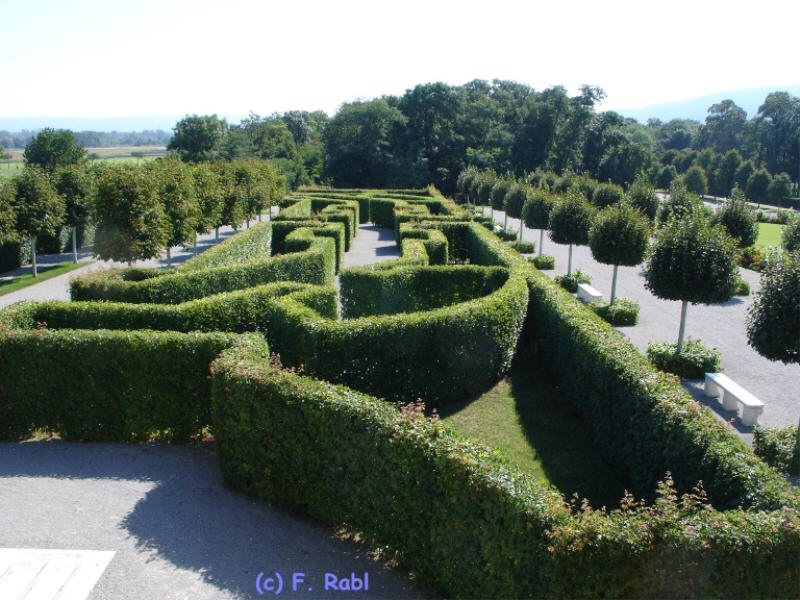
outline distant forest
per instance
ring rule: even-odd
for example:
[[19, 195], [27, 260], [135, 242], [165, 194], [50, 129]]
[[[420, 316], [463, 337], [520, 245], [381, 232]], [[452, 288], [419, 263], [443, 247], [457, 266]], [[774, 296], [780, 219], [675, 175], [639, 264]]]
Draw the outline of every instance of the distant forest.
[[[172, 132], [160, 130], [145, 130], [137, 132], [120, 132], [114, 131], [110, 132], [84, 131], [74, 132], [76, 143], [91, 148], [122, 146], [166, 146], [172, 137]], [[0, 131], [0, 147], [23, 149], [36, 134], [39, 130], [24, 130], [19, 132]]]

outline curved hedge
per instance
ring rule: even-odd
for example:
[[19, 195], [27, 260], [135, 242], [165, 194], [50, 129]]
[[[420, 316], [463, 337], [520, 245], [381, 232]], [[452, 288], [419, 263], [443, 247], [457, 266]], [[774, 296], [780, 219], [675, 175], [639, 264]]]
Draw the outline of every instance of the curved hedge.
[[370, 544], [382, 548], [448, 596], [473, 598], [580, 597], [793, 597], [800, 585], [800, 516], [796, 511], [748, 512], [739, 510], [722, 513], [687, 499], [678, 502], [672, 489], [664, 485], [655, 506], [603, 513], [590, 510], [573, 515], [561, 496], [512, 471], [496, 453], [462, 438], [446, 425], [353, 391], [275, 369], [264, 360], [263, 349], [244, 345], [226, 351], [213, 365], [213, 419], [223, 477], [228, 485], [264, 500], [290, 508], [334, 526], [357, 532]]

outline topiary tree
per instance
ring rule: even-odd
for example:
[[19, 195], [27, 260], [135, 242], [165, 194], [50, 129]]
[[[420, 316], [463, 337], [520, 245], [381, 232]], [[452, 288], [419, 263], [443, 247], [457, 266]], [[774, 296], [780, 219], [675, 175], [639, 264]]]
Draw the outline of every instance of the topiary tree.
[[589, 240], [589, 231], [594, 213], [593, 207], [585, 200], [580, 192], [574, 189], [570, 189], [565, 197], [555, 203], [550, 216], [550, 237], [554, 242], [569, 245], [569, 252], [567, 276], [571, 275], [573, 245], [586, 245]]
[[650, 222], [654, 221], [656, 217], [660, 203], [659, 199], [654, 188], [645, 174], [641, 171], [636, 177], [628, 192], [628, 198], [632, 206], [644, 214]]
[[748, 247], [754, 244], [758, 235], [758, 223], [753, 210], [747, 203], [741, 190], [735, 189], [730, 200], [726, 201], [713, 217], [713, 223], [722, 225], [734, 239], [736, 239], [740, 248]]
[[675, 180], [670, 188], [669, 196], [661, 206], [659, 214], [659, 222], [663, 223], [675, 218], [680, 218], [691, 213], [702, 213], [702, 203], [698, 196], [689, 192], [681, 180]]
[[613, 265], [613, 272], [610, 305], [615, 303], [618, 265], [635, 266], [643, 261], [647, 249], [650, 233], [649, 220], [628, 202], [609, 206], [597, 214], [594, 219], [589, 234], [589, 244], [593, 257], [599, 262]]
[[644, 270], [646, 288], [659, 298], [670, 300], [680, 300], [682, 304], [677, 350], [681, 351], [683, 345], [687, 307], [689, 302], [708, 304], [726, 301], [731, 297], [738, 272], [736, 261], [736, 243], [722, 226], [713, 226], [701, 213], [691, 212], [680, 218], [672, 218], [663, 229], [656, 234], [656, 239]]
[[93, 200], [93, 210], [95, 229], [94, 253], [102, 259], [132, 262], [139, 259], [150, 259], [158, 256], [170, 237], [170, 224], [158, 196], [158, 185], [151, 173], [140, 167], [124, 165], [113, 165], [98, 171]]
[[[492, 214], [492, 219], [494, 210], [503, 210], [505, 197], [514, 182], [507, 175], [502, 177], [497, 178], [491, 191], [490, 198]], [[507, 229], [508, 218], [508, 214], [505, 214], [504, 225], [504, 229]]]
[[223, 201], [223, 196], [218, 175], [208, 163], [197, 163], [192, 168], [193, 185], [198, 203], [199, 211], [195, 226], [195, 239], [194, 250], [196, 254], [197, 240], [197, 235], [205, 233], [213, 227], [216, 227], [216, 239], [219, 240], [219, 229], [215, 226], [220, 221]]
[[38, 277], [37, 265], [36, 242], [38, 236], [55, 235], [63, 222], [64, 214], [64, 202], [51, 184], [44, 170], [34, 165], [29, 165], [24, 168], [22, 173], [14, 178], [15, 194], [16, 230], [20, 235], [29, 239], [31, 246], [33, 277]]
[[785, 250], [790, 252], [800, 250], [800, 216], [794, 216], [785, 226], [782, 233], [782, 246]]
[[701, 196], [707, 193], [708, 189], [708, 179], [705, 170], [701, 167], [696, 165], [689, 168], [683, 176], [683, 182], [687, 190], [692, 193], [697, 194]]
[[527, 200], [530, 189], [529, 186], [518, 183], [513, 183], [506, 194], [504, 201], [504, 207], [506, 218], [510, 217], [520, 219], [519, 240], [522, 241], [523, 224], [522, 217], [522, 210], [524, 205]]
[[604, 183], [594, 188], [593, 195], [589, 197], [594, 205], [596, 207], [601, 209], [621, 202], [624, 197], [624, 192], [622, 188], [616, 184]]
[[544, 189], [533, 189], [530, 193], [523, 207], [522, 216], [525, 227], [540, 229], [539, 256], [542, 255], [543, 238], [545, 229], [549, 227], [550, 216], [554, 203], [554, 199], [552, 195]]
[[[769, 360], [778, 361], [788, 364], [800, 364], [800, 252], [774, 252], [768, 255], [761, 277], [761, 286], [749, 310], [746, 324], [748, 343], [760, 354]], [[800, 424], [799, 422], [790, 472], [796, 475], [800, 473]]]
[[772, 179], [769, 173], [764, 169], [759, 169], [751, 175], [747, 182], [746, 195], [749, 200], [756, 203], [760, 207], [761, 203], [766, 203], [769, 199], [768, 189]]
[[65, 203], [65, 222], [71, 229], [71, 244], [74, 264], [78, 262], [77, 245], [77, 229], [86, 225], [89, 215], [89, 204], [91, 193], [91, 178], [83, 168], [77, 165], [68, 165], [57, 168], [53, 178], [56, 190]]
[[159, 199], [169, 223], [168, 236], [165, 244], [168, 266], [171, 266], [171, 248], [178, 245], [185, 244], [194, 238], [197, 222], [200, 216], [200, 210], [196, 195], [191, 168], [185, 163], [176, 158], [170, 157], [150, 163], [146, 169], [157, 185]]
[[754, 163], [750, 160], [746, 160], [740, 164], [735, 173], [735, 185], [745, 192], [750, 178], [756, 170]]
[[[483, 171], [476, 176], [473, 182], [473, 195], [481, 205], [489, 205], [491, 208], [490, 198], [492, 190], [497, 179], [496, 174], [491, 171]], [[491, 217], [493, 220], [493, 209], [491, 209]]]
[[472, 189], [473, 183], [477, 174], [477, 170], [473, 167], [468, 167], [459, 174], [456, 184], [457, 190], [467, 198], [467, 203], [470, 203], [470, 197], [472, 194]]
[[15, 194], [15, 189], [12, 182], [5, 182], [0, 179], [0, 244], [15, 241], [18, 237], [18, 233], [16, 229]]

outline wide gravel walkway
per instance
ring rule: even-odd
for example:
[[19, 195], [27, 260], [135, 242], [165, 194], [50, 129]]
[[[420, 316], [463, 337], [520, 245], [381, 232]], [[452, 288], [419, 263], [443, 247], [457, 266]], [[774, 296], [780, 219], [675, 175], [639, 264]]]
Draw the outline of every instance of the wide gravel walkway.
[[[797, 423], [800, 410], [798, 395], [800, 388], [800, 368], [796, 365], [788, 365], [763, 358], [747, 344], [745, 317], [759, 287], [759, 273], [740, 268], [741, 276], [751, 284], [751, 295], [747, 297], [735, 297], [723, 304], [708, 305], [689, 305], [687, 313], [686, 336], [692, 338], [698, 338], [706, 345], [718, 348], [721, 352], [723, 369], [726, 374], [765, 403], [765, 410], [758, 422], [763, 426], [781, 427]], [[651, 341], [677, 341], [680, 318], [680, 302], [661, 300], [645, 289], [641, 265], [636, 267], [619, 267], [616, 296], [630, 298], [640, 303], [639, 325], [616, 328], [643, 352]], [[609, 300], [613, 267], [595, 261], [588, 246], [573, 247], [573, 269], [579, 268], [593, 276], [592, 285]], [[719, 403], [706, 398], [702, 392], [702, 381], [684, 380], [683, 384], [698, 401], [710, 407], [719, 418], [731, 424], [744, 440], [751, 441], [753, 428], [743, 426], [733, 412], [724, 411]], [[555, 256], [556, 270], [545, 272], [552, 276], [567, 273], [568, 246], [555, 244], [545, 233], [543, 252]], [[523, 240], [536, 242], [538, 254], [539, 230], [524, 228]], [[518, 230], [520, 220], [509, 218], [509, 228]], [[495, 210], [495, 221], [503, 223], [504, 213]]]

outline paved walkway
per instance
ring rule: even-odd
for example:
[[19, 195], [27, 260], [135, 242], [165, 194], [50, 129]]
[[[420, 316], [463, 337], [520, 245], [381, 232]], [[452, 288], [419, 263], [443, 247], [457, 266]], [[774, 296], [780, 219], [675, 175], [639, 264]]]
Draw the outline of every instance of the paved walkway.
[[[263, 572], [262, 582], [278, 573], [284, 580], [283, 597], [320, 598], [416, 598], [429, 597], [403, 570], [390, 568], [364, 546], [337, 538], [329, 529], [231, 491], [223, 485], [212, 444], [192, 445], [157, 445], [83, 444], [49, 441], [0, 444], [0, 548], [25, 549], [13, 551], [17, 575], [30, 559], [31, 549], [67, 550], [69, 560], [93, 550], [115, 553], [89, 597], [94, 600], [130, 600], [143, 598], [224, 600], [261, 597], [256, 588], [256, 578]], [[393, 231], [363, 225], [345, 261], [348, 267], [397, 257]], [[369, 573], [369, 589], [360, 592], [324, 591], [324, 574], [333, 573], [340, 577]], [[27, 298], [57, 297], [68, 299], [68, 276], [61, 282], [49, 285], [50, 281], [27, 288]], [[291, 589], [292, 573], [304, 573], [304, 586], [293, 593]], [[63, 558], [61, 553], [49, 552], [49, 568]], [[175, 257], [184, 261], [191, 252]], [[0, 572], [0, 599], [4, 589]]]
[[[740, 268], [742, 277], [751, 284], [751, 297], [735, 297], [726, 303], [713, 305], [688, 305], [686, 334], [720, 350], [725, 373], [764, 402], [766, 407], [758, 422], [763, 426], [781, 427], [797, 423], [800, 406], [797, 401], [797, 392], [800, 388], [800, 368], [764, 359], [746, 343], [745, 317], [759, 287], [759, 273]], [[619, 267], [616, 296], [630, 298], [640, 303], [640, 317], [638, 326], [616, 328], [643, 352], [651, 341], [677, 341], [680, 318], [680, 302], [658, 299], [645, 289], [641, 265], [636, 267]], [[593, 276], [592, 286], [602, 292], [606, 300], [610, 295], [612, 266], [595, 262], [588, 246], [573, 247], [573, 269], [579, 268]], [[683, 381], [684, 385], [698, 401], [710, 407], [720, 419], [727, 422], [733, 420], [733, 426], [743, 439], [750, 442], [752, 428], [744, 426], [732, 412], [724, 411], [719, 404], [706, 398], [702, 393], [702, 381]], [[544, 234], [544, 253], [553, 255], [557, 261], [555, 271], [546, 272], [552, 276], [566, 273], [568, 257], [568, 246], [555, 244]], [[523, 240], [539, 243], [539, 230], [523, 230]], [[509, 227], [518, 231], [519, 223], [517, 219], [509, 218]], [[502, 222], [505, 214], [495, 210], [495, 221]]]

